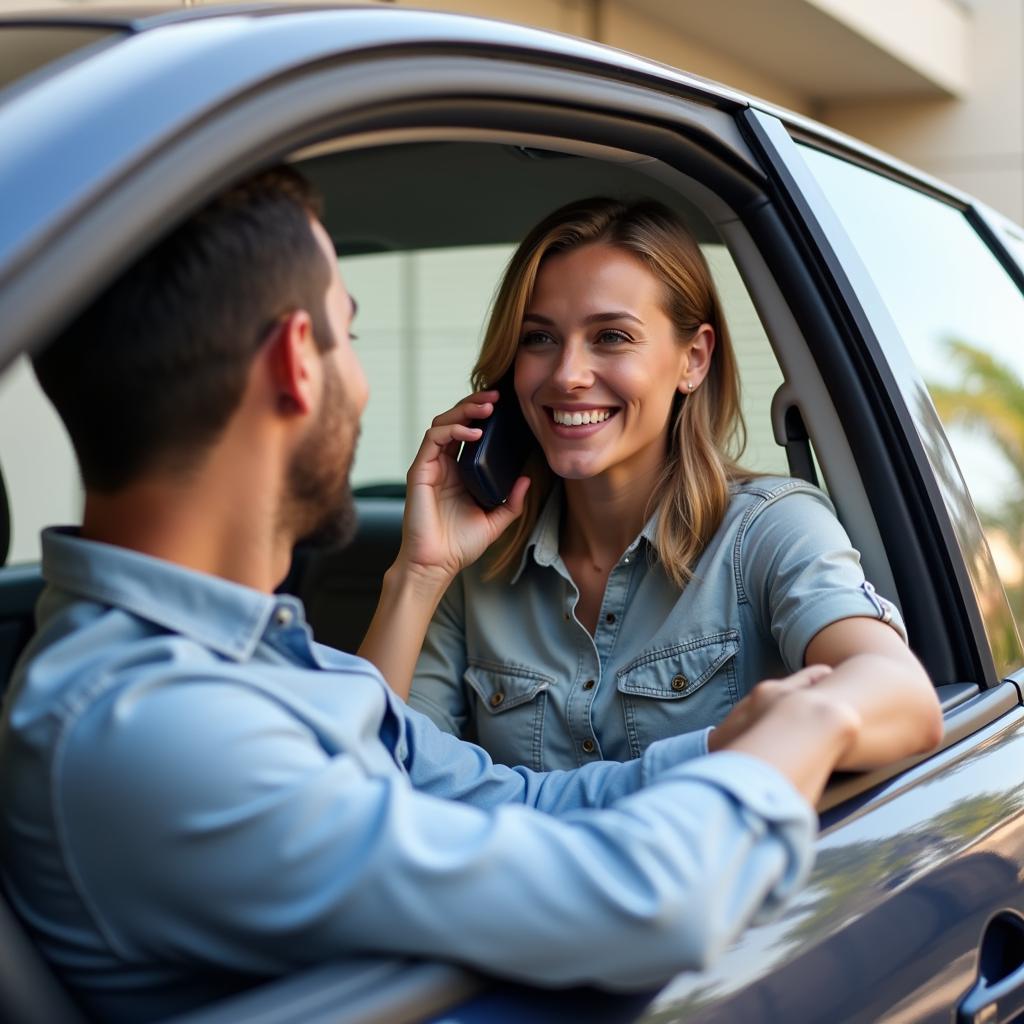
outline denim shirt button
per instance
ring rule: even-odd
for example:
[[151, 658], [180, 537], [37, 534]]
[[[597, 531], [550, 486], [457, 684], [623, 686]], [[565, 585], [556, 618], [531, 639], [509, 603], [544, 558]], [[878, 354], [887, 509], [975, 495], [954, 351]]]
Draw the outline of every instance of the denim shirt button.
[[680, 674], [673, 677], [671, 681], [671, 687], [673, 691], [681, 691], [686, 687], [687, 683], [686, 677]]
[[581, 744], [583, 751], [587, 753], [591, 753], [595, 750], [596, 746], [592, 739], [586, 739]]
[[616, 621], [616, 617], [614, 613], [609, 612], [605, 617], [605, 623], [612, 624]]
[[491, 695], [489, 702], [491, 706], [496, 708], [502, 704], [505, 698], [504, 693], [499, 691]]
[[280, 627], [287, 627], [293, 622], [294, 614], [290, 608], [282, 606], [277, 609], [274, 616], [276, 624]]
[[595, 679], [589, 679], [584, 682], [582, 689], [586, 690], [590, 690], [594, 688], [595, 684]]

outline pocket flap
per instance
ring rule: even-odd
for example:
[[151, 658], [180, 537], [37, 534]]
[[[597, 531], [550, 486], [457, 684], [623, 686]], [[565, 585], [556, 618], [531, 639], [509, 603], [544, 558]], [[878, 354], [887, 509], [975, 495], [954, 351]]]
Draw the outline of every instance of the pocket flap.
[[621, 692], [668, 700], [684, 698], [694, 693], [739, 652], [739, 635], [734, 631], [727, 631], [646, 652], [617, 673], [617, 688]]
[[554, 679], [521, 666], [499, 666], [491, 664], [470, 664], [463, 676], [466, 682], [476, 693], [487, 710], [495, 714], [509, 710], [533, 699], [542, 691], [547, 690]]

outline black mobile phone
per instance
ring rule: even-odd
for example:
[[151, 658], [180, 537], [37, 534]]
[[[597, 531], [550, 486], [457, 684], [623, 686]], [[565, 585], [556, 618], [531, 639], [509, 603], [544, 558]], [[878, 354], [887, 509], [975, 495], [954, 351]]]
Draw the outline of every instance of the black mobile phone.
[[490, 509], [506, 502], [516, 480], [521, 474], [528, 456], [534, 445], [534, 436], [523, 416], [513, 385], [513, 373], [510, 369], [495, 386], [500, 395], [489, 418], [480, 425], [483, 432], [479, 440], [464, 443], [458, 457], [458, 466], [461, 479], [465, 487], [481, 507]]

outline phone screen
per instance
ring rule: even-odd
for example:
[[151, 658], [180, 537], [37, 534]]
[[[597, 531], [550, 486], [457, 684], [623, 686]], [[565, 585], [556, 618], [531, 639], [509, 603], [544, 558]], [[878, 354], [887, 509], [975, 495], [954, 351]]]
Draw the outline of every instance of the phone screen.
[[534, 437], [523, 416], [513, 385], [513, 371], [509, 370], [496, 385], [500, 396], [490, 417], [481, 424], [483, 433], [479, 440], [465, 443], [458, 457], [459, 472], [464, 485], [477, 502], [488, 510], [505, 502], [534, 445]]

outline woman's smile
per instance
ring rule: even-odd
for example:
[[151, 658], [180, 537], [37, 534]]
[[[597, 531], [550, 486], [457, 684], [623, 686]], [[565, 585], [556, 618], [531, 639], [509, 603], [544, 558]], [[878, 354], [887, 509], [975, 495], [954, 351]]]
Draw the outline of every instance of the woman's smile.
[[577, 439], [591, 436], [599, 430], [617, 413], [617, 409], [604, 407], [563, 406], [559, 407], [545, 407], [549, 417], [552, 430], [560, 437]]

